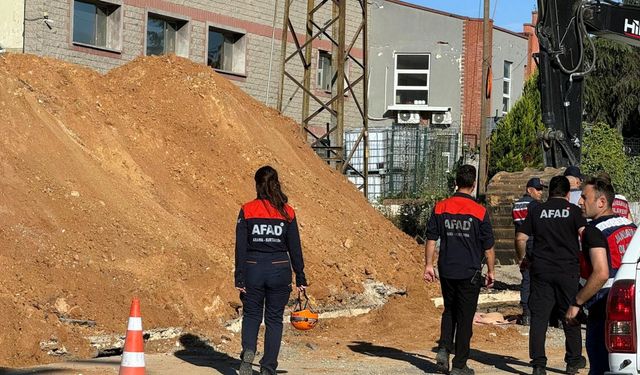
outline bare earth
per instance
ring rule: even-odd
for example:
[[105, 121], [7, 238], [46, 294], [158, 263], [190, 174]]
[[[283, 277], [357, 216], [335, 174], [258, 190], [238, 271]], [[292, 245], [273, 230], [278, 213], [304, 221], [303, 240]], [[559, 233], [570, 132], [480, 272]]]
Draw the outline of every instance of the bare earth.
[[[314, 350], [302, 343], [283, 347], [278, 373], [289, 374], [359, 374], [366, 375], [389, 374], [409, 374], [440, 373], [435, 366], [435, 353], [428, 349], [410, 351], [364, 342], [340, 343], [326, 355], [319, 347]], [[147, 374], [152, 375], [188, 374], [196, 375], [205, 374], [235, 374], [239, 361], [234, 357], [212, 350], [208, 352], [178, 352], [170, 354], [155, 354], [146, 356]], [[480, 349], [472, 351], [469, 366], [475, 369], [477, 374], [496, 374], [500, 373], [531, 374], [531, 368], [528, 364], [528, 352], [526, 348], [526, 337], [522, 336], [525, 348], [513, 350], [507, 347], [491, 352]], [[22, 370], [8, 370], [0, 373], [9, 375], [32, 374], [81, 374], [85, 375], [102, 374], [117, 374], [120, 356], [95, 360], [58, 364]], [[549, 359], [549, 373], [562, 373], [564, 369], [562, 335], [559, 329], [551, 329], [549, 333], [550, 343], [547, 347]], [[581, 373], [588, 373], [587, 368]], [[523, 333], [527, 330], [521, 329]]]
[[[439, 373], [435, 365], [434, 347], [439, 328], [432, 325], [426, 330], [421, 322], [439, 319], [439, 309], [434, 315], [411, 321], [407, 324], [387, 323], [380, 316], [386, 316], [386, 311], [396, 312], [405, 305], [405, 297], [395, 297], [385, 308], [366, 315], [353, 318], [340, 318], [322, 321], [316, 329], [307, 333], [300, 333], [286, 325], [280, 359], [279, 373], [296, 374], [410, 374]], [[239, 350], [238, 335], [229, 333], [230, 341], [215, 348], [195, 337], [190, 340], [170, 341], [165, 347], [166, 353], [146, 354], [147, 373], [151, 375], [188, 374], [235, 374], [239, 364], [238, 357]], [[479, 374], [497, 374], [502, 373], [529, 374], [532, 370], [528, 363], [528, 328], [519, 325], [497, 326], [475, 325], [470, 365]], [[15, 375], [34, 373], [86, 375], [101, 374], [117, 374], [120, 357], [110, 357], [86, 361], [69, 362], [18, 370], [0, 370], [0, 374]], [[564, 337], [561, 329], [549, 328], [547, 335], [547, 355], [549, 359], [549, 373], [561, 373], [564, 369]], [[511, 288], [518, 282], [519, 274], [516, 266], [499, 266], [496, 271], [502, 283]], [[503, 312], [518, 313], [518, 308], [512, 305], [501, 308]], [[410, 318], [397, 320], [403, 323]]]
[[[298, 215], [310, 288], [315, 305], [327, 310], [359, 306], [367, 282], [383, 283], [402, 291], [381, 308], [359, 317], [326, 320], [310, 333], [285, 332], [281, 369], [292, 374], [323, 373], [360, 374], [421, 373], [433, 370], [432, 346], [439, 334], [440, 311], [430, 300], [441, 295], [437, 285], [425, 285], [421, 279], [424, 250], [376, 211], [346, 178], [323, 163], [308, 146], [296, 123], [259, 103], [207, 67], [176, 57], [142, 57], [105, 75], [61, 61], [27, 55], [0, 55], [0, 268], [0, 374], [115, 374], [119, 357], [88, 361], [96, 354], [87, 337], [98, 335], [123, 334], [132, 296], [141, 298], [144, 329], [175, 327], [203, 339], [201, 346], [189, 348], [173, 340], [147, 346], [148, 374], [233, 373], [240, 344], [238, 335], [225, 330], [225, 323], [238, 316], [239, 299], [232, 282], [235, 221], [240, 205], [255, 197], [253, 172], [266, 163], [278, 168], [283, 185]], [[527, 339], [517, 327], [477, 326], [473, 340], [473, 366], [487, 373], [528, 371]], [[562, 340], [551, 339], [548, 345], [554, 367], [562, 368]], [[96, 322], [92, 327], [69, 325], [69, 319]], [[80, 361], [19, 370], [15, 369], [72, 360]]]

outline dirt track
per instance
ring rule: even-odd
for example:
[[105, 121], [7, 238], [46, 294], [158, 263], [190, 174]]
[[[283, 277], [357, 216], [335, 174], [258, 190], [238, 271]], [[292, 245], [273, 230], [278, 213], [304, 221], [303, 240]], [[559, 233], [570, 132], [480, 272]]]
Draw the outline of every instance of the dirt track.
[[[84, 337], [101, 333], [120, 333], [132, 296], [141, 297], [146, 328], [179, 327], [203, 334], [219, 344], [224, 322], [236, 316], [239, 300], [232, 283], [234, 227], [239, 205], [254, 198], [253, 172], [266, 163], [278, 168], [285, 190], [298, 214], [312, 296], [324, 307], [348, 306], [363, 289], [362, 282], [369, 278], [426, 296], [430, 292], [413, 276], [419, 273], [423, 250], [379, 214], [344, 177], [324, 164], [302, 140], [298, 125], [256, 101], [205, 66], [175, 57], [142, 57], [103, 76], [90, 70], [52, 59], [10, 54], [0, 57], [0, 229], [0, 315], [7, 318], [0, 319], [0, 365], [22, 365], [53, 361], [40, 347], [41, 342], [54, 340], [72, 357], [89, 357], [94, 353]], [[62, 324], [60, 318], [96, 320], [97, 327], [90, 329]]]
[[[429, 300], [440, 294], [437, 285], [425, 286], [421, 278], [424, 250], [372, 208], [352, 184], [321, 161], [301, 138], [298, 125], [259, 103], [208, 68], [177, 57], [142, 57], [103, 76], [90, 70], [51, 59], [11, 54], [0, 57], [0, 250], [0, 367], [12, 367], [91, 357], [96, 354], [86, 337], [101, 334], [123, 334], [131, 297], [141, 297], [144, 329], [178, 327], [206, 338], [217, 351], [239, 353], [239, 340], [224, 329], [225, 322], [238, 316], [239, 300], [232, 283], [235, 220], [240, 204], [254, 198], [253, 173], [260, 165], [271, 164], [279, 170], [284, 188], [298, 214], [311, 295], [322, 309], [346, 307], [362, 302], [364, 280], [380, 281], [404, 291], [404, 296], [394, 297], [385, 307], [358, 318], [326, 321], [305, 340], [320, 353], [338, 356], [352, 351], [345, 346], [354, 341], [371, 342], [404, 352], [425, 354], [425, 343], [433, 343], [438, 335], [440, 313]], [[490, 353], [504, 347], [515, 348], [524, 342], [513, 328], [478, 327], [473, 344]], [[66, 325], [60, 318], [96, 321], [94, 328]], [[50, 356], [42, 342], [53, 342], [62, 357]], [[170, 347], [148, 347], [148, 353], [170, 351]], [[293, 334], [284, 339], [294, 343], [301, 338]]]
[[[317, 347], [313, 349], [301, 342], [285, 346], [282, 351], [278, 373], [293, 374], [354, 374], [364, 375], [440, 373], [435, 366], [435, 353], [428, 348], [411, 351], [367, 342], [356, 342], [342, 343], [329, 352]], [[181, 373], [193, 375], [216, 374], [234, 375], [239, 363], [236, 357], [218, 352], [211, 348], [200, 348], [196, 351], [179, 351], [174, 354], [159, 354], [146, 356], [148, 375], [170, 375]], [[528, 364], [528, 354], [525, 342], [524, 347], [496, 349], [490, 350], [484, 349], [472, 350], [469, 366], [476, 370], [476, 374], [485, 375], [505, 373], [520, 374], [531, 374], [531, 368]], [[45, 367], [7, 371], [5, 375], [15, 375], [45, 373], [76, 375], [111, 374], [118, 374], [119, 356], [91, 361], [50, 365]], [[561, 329], [550, 329], [548, 350], [550, 373], [562, 373], [565, 366], [563, 359], [564, 354]], [[520, 328], [520, 334], [526, 334], [526, 328]], [[526, 336], [521, 337], [526, 343]]]

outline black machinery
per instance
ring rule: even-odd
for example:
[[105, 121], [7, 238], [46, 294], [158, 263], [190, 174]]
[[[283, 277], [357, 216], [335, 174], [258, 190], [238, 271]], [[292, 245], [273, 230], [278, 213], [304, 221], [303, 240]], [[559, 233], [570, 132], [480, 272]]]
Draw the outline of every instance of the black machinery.
[[[574, 0], [538, 0], [539, 19], [535, 29], [541, 49], [536, 58], [539, 70], [539, 87], [541, 95], [542, 119], [547, 128], [541, 135], [545, 153], [545, 166], [562, 167], [579, 164], [582, 138], [582, 101], [584, 76], [593, 70], [595, 65], [596, 52], [592, 41], [593, 35], [633, 45], [640, 46], [640, 6], [623, 5], [614, 1]], [[585, 52], [587, 48], [592, 50], [588, 61]]]

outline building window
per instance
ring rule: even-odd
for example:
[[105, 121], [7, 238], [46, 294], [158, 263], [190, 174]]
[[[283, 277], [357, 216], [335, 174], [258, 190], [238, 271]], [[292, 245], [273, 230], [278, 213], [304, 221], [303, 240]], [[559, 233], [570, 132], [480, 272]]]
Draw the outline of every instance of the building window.
[[394, 93], [396, 105], [424, 105], [428, 104], [430, 65], [430, 54], [395, 54], [395, 72]]
[[107, 2], [101, 1], [81, 1], [75, 0], [73, 3], [73, 29], [72, 34], [74, 43], [108, 49], [120, 49], [121, 39], [121, 27], [122, 13], [121, 6]]
[[187, 21], [170, 18], [150, 13], [148, 16], [147, 27], [147, 34], [146, 55], [163, 55], [173, 53], [184, 57], [188, 57], [188, 32]]
[[208, 47], [207, 64], [216, 70], [245, 75], [245, 66], [246, 36], [245, 34], [213, 27], [210, 27], [208, 34]]
[[503, 90], [502, 107], [502, 111], [503, 115], [507, 113], [510, 107], [511, 91], [511, 71], [512, 63], [504, 60], [503, 70], [504, 68], [503, 77]]
[[319, 55], [317, 71], [317, 86], [318, 88], [327, 92], [331, 92], [332, 70], [332, 57], [330, 53], [326, 51], [319, 51]]
[[[334, 78], [334, 72], [332, 66], [332, 55], [330, 52], [319, 50], [318, 58], [317, 77], [317, 88], [322, 90], [328, 93], [332, 93], [332, 82]], [[348, 82], [349, 74], [349, 68], [350, 66], [349, 61], [346, 61], [344, 67], [345, 71], [344, 88], [345, 92], [345, 96], [347, 96], [349, 91], [348, 90], [349, 86]]]

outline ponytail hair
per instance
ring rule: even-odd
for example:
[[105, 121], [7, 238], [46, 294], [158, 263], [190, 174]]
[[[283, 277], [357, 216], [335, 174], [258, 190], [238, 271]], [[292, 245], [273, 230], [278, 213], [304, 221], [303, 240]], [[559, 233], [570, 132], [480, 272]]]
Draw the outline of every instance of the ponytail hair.
[[257, 170], [254, 177], [256, 185], [257, 199], [268, 200], [287, 221], [292, 221], [290, 216], [285, 208], [285, 205], [288, 201], [288, 197], [282, 192], [280, 183], [279, 183], [277, 171], [270, 166], [263, 166]]

